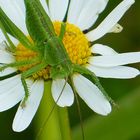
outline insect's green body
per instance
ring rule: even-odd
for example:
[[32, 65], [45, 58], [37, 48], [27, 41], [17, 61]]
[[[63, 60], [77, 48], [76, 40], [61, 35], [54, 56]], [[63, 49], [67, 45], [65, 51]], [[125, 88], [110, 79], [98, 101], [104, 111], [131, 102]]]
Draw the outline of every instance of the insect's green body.
[[[60, 35], [58, 37], [56, 34], [54, 29], [53, 24], [49, 17], [46, 13], [41, 4], [38, 0], [24, 0], [25, 5], [26, 9], [26, 23], [29, 34], [32, 39], [34, 43], [32, 43], [28, 40], [27, 35], [24, 35], [17, 27], [6, 15], [0, 7], [0, 27], [2, 30], [7, 40], [9, 45], [9, 49], [14, 52], [16, 48], [10, 39], [7, 33], [11, 34], [14, 37], [25, 47], [33, 51], [37, 52], [38, 55], [34, 58], [28, 61], [22, 61], [16, 62], [9, 64], [3, 64], [2, 68], [1, 66], [0, 68], [0, 72], [8, 67], [20, 67], [36, 63], [37, 64], [33, 67], [23, 72], [21, 72], [21, 79], [25, 92], [25, 97], [21, 104], [22, 108], [26, 106], [26, 101], [28, 98], [29, 94], [29, 90], [26, 82], [26, 78], [30, 77], [34, 74], [47, 67], [48, 66], [50, 66], [50, 78], [53, 79], [67, 79], [69, 78], [70, 83], [73, 89], [74, 93], [76, 92], [72, 80], [72, 74], [76, 72], [86, 76], [99, 87], [99, 88], [105, 95], [109, 101], [113, 102], [111, 98], [108, 96], [104, 90], [95, 74], [90, 71], [84, 67], [77, 64], [73, 64], [70, 59], [68, 53], [67, 53], [62, 40], [65, 33], [65, 23], [62, 22], [61, 27]], [[0, 81], [15, 75], [17, 73], [13, 73], [2, 77], [0, 77]]]
[[[21, 73], [21, 79], [25, 92], [25, 98], [22, 104], [20, 105], [24, 106], [26, 101], [27, 100], [29, 95], [29, 91], [25, 79], [32, 76], [32, 75], [45, 68], [48, 66], [52, 67], [51, 68], [50, 73], [50, 78], [55, 79], [61, 78], [66, 79], [72, 75], [75, 72], [85, 75], [89, 77], [91, 81], [94, 81], [101, 91], [105, 94], [109, 101], [113, 101], [108, 96], [102, 87], [97, 77], [90, 71], [82, 66], [75, 64], [72, 63], [67, 53], [62, 40], [65, 33], [65, 23], [61, 23], [61, 29], [60, 34], [61, 35], [57, 36], [54, 29], [53, 24], [49, 17], [46, 13], [41, 4], [38, 0], [24, 0], [25, 5], [26, 9], [26, 23], [29, 34], [32, 39], [34, 43], [33, 45], [24, 34], [17, 27], [6, 15], [0, 7], [0, 27], [2, 30], [9, 44], [9, 48], [13, 51], [17, 50], [16, 49], [16, 48], [10, 39], [7, 34], [7, 32], [11, 34], [13, 36], [20, 41], [20, 43], [28, 49], [29, 49], [38, 53], [37, 57], [28, 61], [22, 61], [9, 64], [5, 64], [1, 67], [0, 68], [0, 72], [8, 67], [18, 67], [35, 63], [40, 63], [33, 67]], [[6, 77], [0, 77], [0, 79], [4, 79]], [[6, 78], [8, 77], [7, 75]]]
[[44, 61], [48, 62], [48, 63], [51, 67], [51, 77], [55, 79], [56, 78], [64, 78], [69, 76], [72, 72], [72, 64], [67, 53], [66, 52], [66, 51], [62, 42], [59, 37], [54, 37], [50, 39], [49, 39], [47, 43], [45, 45], [45, 50], [44, 55], [46, 60]]
[[[63, 43], [62, 40], [65, 33], [65, 24], [62, 23], [60, 35], [59, 38], [56, 34], [54, 29], [53, 24], [49, 17], [46, 13], [42, 6], [39, 0], [24, 0], [25, 5], [26, 9], [26, 23], [28, 31], [30, 36], [34, 42], [34, 44], [31, 43], [27, 38], [12, 22], [5, 14], [1, 8], [0, 9], [1, 27], [3, 31], [8, 40], [10, 40], [7, 35], [6, 32], [8, 32], [20, 41], [22, 45], [26, 47], [28, 49], [30, 49], [37, 52], [38, 55], [37, 58], [31, 60], [27, 62], [27, 61], [16, 62], [11, 64], [7, 64], [0, 68], [0, 70], [3, 70], [8, 67], [17, 67], [31, 64], [35, 62], [35, 61], [41, 63], [39, 64], [38, 64], [26, 71], [21, 73], [21, 80], [25, 90], [25, 99], [22, 104], [23, 107], [29, 95], [29, 92], [25, 79], [31, 76], [37, 72], [49, 66], [51, 67], [50, 74], [50, 78], [54, 79], [61, 78], [66, 78], [72, 74], [73, 72], [73, 65], [67, 53]], [[10, 46], [11, 42], [9, 41]]]
[[[26, 21], [28, 30], [30, 34], [30, 35], [37, 44], [37, 48], [40, 48], [43, 58], [47, 65], [51, 66], [51, 77], [52, 79], [59, 78], [64, 78], [69, 76], [72, 71], [72, 64], [64, 46], [63, 41], [62, 43], [63, 36], [65, 32], [65, 27], [63, 23], [62, 22], [61, 32], [59, 38], [55, 33], [55, 31], [52, 23], [49, 17], [43, 9], [40, 4], [39, 1], [31, 0], [25, 0], [26, 10]], [[42, 28], [38, 28], [36, 27], [40, 27], [40, 24]], [[36, 32], [37, 29], [37, 34]]]

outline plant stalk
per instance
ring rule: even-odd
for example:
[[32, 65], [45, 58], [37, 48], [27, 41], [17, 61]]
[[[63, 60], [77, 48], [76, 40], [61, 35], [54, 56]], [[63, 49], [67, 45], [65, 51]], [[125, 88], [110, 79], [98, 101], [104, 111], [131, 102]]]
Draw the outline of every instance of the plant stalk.
[[37, 131], [35, 134], [36, 139], [34, 140], [72, 140], [71, 138], [69, 122], [67, 108], [61, 108], [56, 105], [55, 107], [55, 103], [52, 97], [51, 88], [51, 82], [45, 82], [45, 88], [44, 95], [41, 102], [39, 110], [36, 116], [36, 122], [35, 127]]

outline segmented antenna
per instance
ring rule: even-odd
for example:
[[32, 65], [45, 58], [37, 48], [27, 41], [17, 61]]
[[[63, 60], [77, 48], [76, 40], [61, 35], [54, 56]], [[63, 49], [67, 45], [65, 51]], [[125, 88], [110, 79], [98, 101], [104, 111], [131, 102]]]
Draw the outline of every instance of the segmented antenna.
[[66, 78], [64, 85], [61, 92], [60, 93], [59, 97], [58, 98], [54, 104], [54, 107], [53, 105], [52, 109], [44, 122], [42, 126], [38, 132], [37, 136], [36, 136], [35, 140], [39, 140], [38, 139], [42, 132], [44, 127], [45, 127], [49, 120], [55, 108], [56, 107], [59, 100], [65, 88], [66, 84], [68, 80], [68, 78]]

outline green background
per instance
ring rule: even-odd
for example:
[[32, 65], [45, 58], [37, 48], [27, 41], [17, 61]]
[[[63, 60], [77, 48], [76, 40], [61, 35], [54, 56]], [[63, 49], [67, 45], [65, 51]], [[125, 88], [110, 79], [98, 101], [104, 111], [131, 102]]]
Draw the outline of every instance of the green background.
[[[93, 113], [85, 104], [84, 102], [80, 100], [81, 107], [84, 126], [85, 137], [86, 136], [85, 140], [140, 140], [140, 79], [138, 76], [137, 78], [128, 80], [106, 79], [101, 79], [102, 84], [111, 97], [119, 104], [119, 108], [114, 107], [112, 112], [108, 117], [103, 117]], [[97, 42], [102, 43], [107, 45], [113, 48], [119, 52], [131, 52], [140, 51], [140, 0], [136, 0], [136, 2], [120, 21], [119, 23], [125, 28], [120, 34], [109, 34], [104, 37]], [[12, 131], [12, 122], [16, 111], [18, 106], [5, 112], [0, 113], [0, 140], [29, 140], [34, 140], [35, 132], [36, 132], [35, 127], [35, 121], [37, 118], [37, 114], [28, 129], [21, 133], [16, 133]], [[82, 140], [81, 135], [79, 116], [77, 112], [77, 107], [75, 103], [73, 106], [69, 108], [70, 124], [71, 124], [73, 140]], [[110, 0], [109, 4], [105, 11], [101, 15], [96, 25], [97, 26], [106, 16], [121, 0]], [[140, 69], [140, 64], [135, 64], [131, 65], [139, 69]]]

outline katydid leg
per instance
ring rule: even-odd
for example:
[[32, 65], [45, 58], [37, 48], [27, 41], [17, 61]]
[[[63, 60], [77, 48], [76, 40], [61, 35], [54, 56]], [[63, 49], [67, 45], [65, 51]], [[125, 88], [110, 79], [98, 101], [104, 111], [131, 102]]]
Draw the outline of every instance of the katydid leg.
[[42, 63], [37, 65], [26, 71], [21, 74], [21, 81], [25, 92], [25, 96], [21, 104], [21, 107], [25, 108], [24, 107], [26, 106], [26, 102], [29, 96], [30, 95], [28, 86], [26, 80], [26, 78], [30, 77], [34, 74], [38, 72], [48, 66], [47, 65], [47, 64], [43, 62]]
[[32, 64], [37, 63], [39, 63], [39, 59], [37, 58], [33, 58], [27, 61], [28, 60], [26, 60], [15, 62], [7, 64], [2, 64], [2, 66], [0, 66], [0, 72], [4, 70], [9, 67], [20, 67]]

